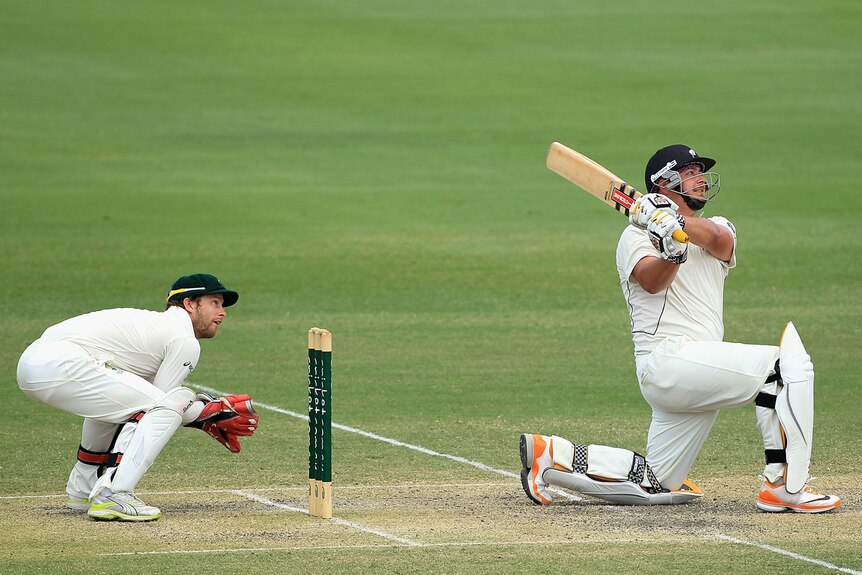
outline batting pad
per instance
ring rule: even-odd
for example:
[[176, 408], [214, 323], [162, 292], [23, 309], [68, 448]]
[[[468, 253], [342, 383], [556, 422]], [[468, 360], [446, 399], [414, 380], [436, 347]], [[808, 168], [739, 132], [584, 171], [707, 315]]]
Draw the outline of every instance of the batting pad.
[[814, 369], [809, 356], [793, 323], [789, 321], [782, 336], [779, 351], [779, 363], [783, 386], [777, 397], [775, 408], [786, 438], [785, 450], [787, 463], [786, 480], [786, 490], [790, 493], [798, 493], [808, 483], [813, 433], [814, 405]]
[[549, 484], [573, 490], [583, 494], [616, 504], [625, 505], [670, 505], [687, 503], [703, 496], [702, 491], [687, 479], [678, 490], [661, 493], [649, 493], [640, 487], [629, 481], [599, 481], [579, 473], [571, 473], [555, 469], [548, 469], [543, 475], [543, 479]]
[[587, 475], [618, 481], [624, 481], [628, 480], [632, 465], [634, 453], [626, 449], [593, 444], [588, 446], [588, 460]]
[[555, 435], [550, 438], [552, 446], [551, 451], [554, 464], [562, 467], [569, 471], [574, 471], [573, 464], [575, 456], [575, 446], [569, 441], [561, 437]]

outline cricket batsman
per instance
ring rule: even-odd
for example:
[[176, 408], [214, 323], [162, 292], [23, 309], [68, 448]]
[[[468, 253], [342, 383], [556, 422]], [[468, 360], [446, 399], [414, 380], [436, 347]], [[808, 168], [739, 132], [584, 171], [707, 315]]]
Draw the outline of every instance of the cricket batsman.
[[[536, 504], [547, 505], [553, 500], [547, 485], [568, 488], [612, 503], [638, 505], [685, 503], [703, 496], [699, 488], [686, 478], [721, 409], [755, 404], [756, 422], [764, 441], [765, 462], [755, 507], [766, 512], [823, 513], [840, 507], [839, 497], [818, 493], [810, 484], [809, 469], [813, 437], [814, 393], [814, 366], [793, 323], [786, 324], [778, 346], [723, 342], [723, 295], [725, 278], [736, 265], [737, 232], [731, 222], [722, 216], [701, 217], [697, 215], [720, 190], [719, 175], [709, 170], [717, 163], [683, 144], [674, 144], [658, 150], [647, 162], [645, 173], [646, 194], [638, 198], [630, 209], [629, 224], [621, 235], [616, 252], [617, 270], [631, 320], [637, 378], [641, 393], [653, 410], [645, 457], [626, 449], [597, 445], [575, 444], [559, 436], [523, 434], [520, 439], [521, 481], [527, 496]], [[672, 237], [676, 230], [683, 230], [690, 240], [685, 244]]]
[[142, 501], [134, 494], [139, 481], [180, 426], [199, 427], [235, 454], [241, 450], [238, 437], [253, 435], [259, 422], [249, 395], [232, 395], [220, 398], [197, 392], [183, 385], [201, 357], [199, 340], [213, 338], [227, 314], [226, 308], [238, 302], [239, 294], [226, 288], [213, 274], [195, 274], [179, 278], [169, 289], [165, 312], [126, 308], [99, 311], [74, 317], [51, 327], [25, 350], [18, 363], [17, 378], [20, 389], [32, 399], [84, 418], [77, 461], [68, 478], [66, 507], [87, 512], [93, 520], [148, 521], [159, 519], [161, 510]]

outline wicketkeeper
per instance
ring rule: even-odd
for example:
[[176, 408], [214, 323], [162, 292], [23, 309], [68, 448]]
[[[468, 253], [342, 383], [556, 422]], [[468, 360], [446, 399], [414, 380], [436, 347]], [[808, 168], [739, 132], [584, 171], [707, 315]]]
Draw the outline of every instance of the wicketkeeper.
[[225, 309], [237, 302], [239, 296], [210, 274], [195, 274], [179, 278], [169, 289], [166, 311], [160, 312], [127, 308], [103, 310], [71, 318], [47, 329], [21, 356], [17, 370], [18, 387], [31, 398], [84, 418], [82, 437], [76, 463], [68, 479], [66, 507], [87, 512], [95, 520], [148, 521], [160, 518], [160, 510], [141, 501], [134, 493], [139, 481], [180, 426], [199, 427], [233, 452], [240, 452], [239, 436], [251, 436], [258, 427], [258, 417], [247, 394], [217, 398], [182, 386], [186, 378], [195, 369], [200, 355], [200, 339], [213, 338], [227, 314]]
[[[618, 504], [676, 504], [702, 497], [701, 491], [686, 478], [720, 410], [755, 403], [756, 421], [764, 442], [766, 464], [756, 505], [761, 511], [817, 513], [839, 508], [840, 498], [817, 493], [808, 483], [813, 433], [814, 367], [792, 322], [787, 324], [778, 346], [723, 342], [723, 285], [728, 272], [736, 266], [736, 229], [724, 216], [705, 218], [696, 216], [720, 190], [719, 175], [710, 171], [716, 161], [699, 155], [689, 146], [678, 144], [659, 149], [646, 163], [645, 182], [649, 193], [640, 197], [630, 209], [630, 225], [623, 231], [616, 252], [617, 269], [632, 325], [636, 371], [642, 395], [653, 409], [645, 457], [626, 449], [597, 445], [574, 444], [560, 436], [521, 435], [522, 488], [535, 503], [546, 505], [552, 501], [547, 484], [568, 488]], [[691, 241], [683, 243], [671, 236], [682, 229]]]

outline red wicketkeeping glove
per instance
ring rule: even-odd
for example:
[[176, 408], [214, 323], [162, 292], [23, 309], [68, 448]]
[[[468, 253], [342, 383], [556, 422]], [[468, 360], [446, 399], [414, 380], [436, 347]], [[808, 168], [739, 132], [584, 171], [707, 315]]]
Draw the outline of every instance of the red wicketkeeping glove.
[[246, 394], [236, 395], [230, 395], [220, 398], [199, 393], [199, 398], [209, 398], [210, 400], [204, 407], [197, 419], [187, 426], [200, 428], [232, 452], [239, 453], [241, 449], [238, 436], [252, 436], [257, 429], [259, 417], [254, 408], [250, 396]]

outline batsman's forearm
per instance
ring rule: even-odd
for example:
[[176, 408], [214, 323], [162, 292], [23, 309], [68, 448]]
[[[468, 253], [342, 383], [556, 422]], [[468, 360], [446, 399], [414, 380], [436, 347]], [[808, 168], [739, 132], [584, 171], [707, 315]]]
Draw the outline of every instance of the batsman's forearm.
[[685, 221], [684, 230], [689, 236], [690, 242], [705, 249], [714, 257], [723, 261], [729, 261], [733, 253], [733, 239], [730, 232], [709, 219], [692, 216], [684, 216]]
[[637, 283], [646, 291], [651, 294], [656, 294], [666, 289], [673, 283], [680, 266], [658, 257], [647, 256], [641, 259], [634, 267], [631, 274], [632, 279]]

